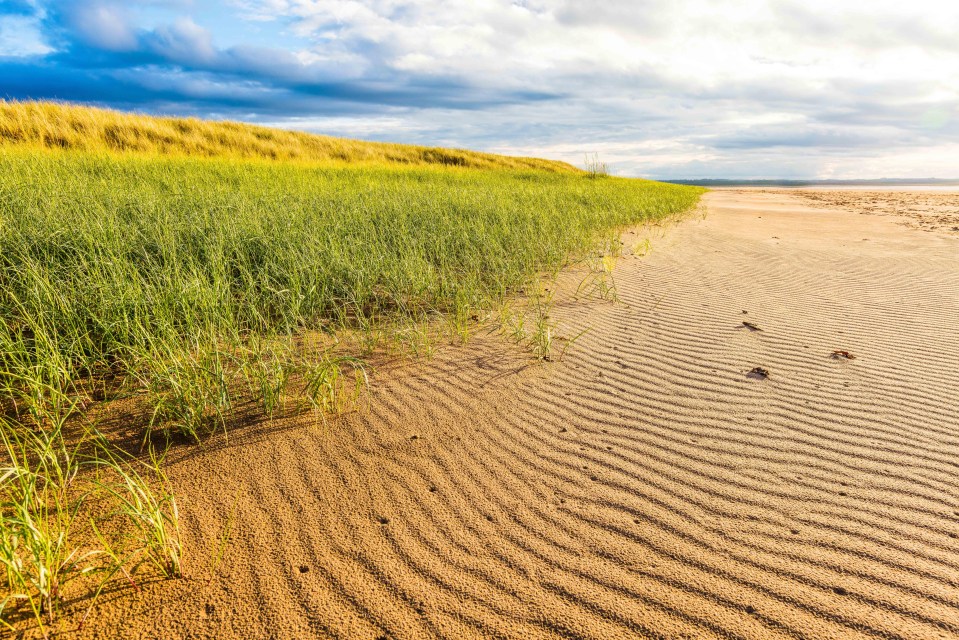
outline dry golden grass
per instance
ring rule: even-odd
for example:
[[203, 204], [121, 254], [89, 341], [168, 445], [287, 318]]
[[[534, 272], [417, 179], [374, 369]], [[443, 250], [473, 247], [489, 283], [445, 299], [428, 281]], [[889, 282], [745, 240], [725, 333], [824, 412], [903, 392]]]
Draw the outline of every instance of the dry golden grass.
[[92, 151], [230, 158], [255, 158], [337, 164], [442, 165], [484, 169], [533, 169], [557, 172], [577, 172], [577, 168], [562, 162], [531, 158], [511, 157], [471, 151], [353, 140], [270, 128], [229, 121], [214, 122], [191, 118], [156, 117], [52, 102], [0, 102], [0, 146], [14, 145]]

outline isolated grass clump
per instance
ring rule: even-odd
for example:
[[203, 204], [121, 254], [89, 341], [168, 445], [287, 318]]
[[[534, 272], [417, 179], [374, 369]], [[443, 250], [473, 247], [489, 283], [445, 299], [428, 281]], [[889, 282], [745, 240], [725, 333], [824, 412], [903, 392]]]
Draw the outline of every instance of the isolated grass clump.
[[595, 152], [591, 157], [587, 154], [585, 157], [585, 172], [592, 178], [597, 178], [609, 176], [609, 169], [608, 164], [599, 160], [599, 155]]
[[16, 632], [15, 621], [31, 618], [44, 638], [55, 621], [61, 604], [75, 581], [86, 581], [98, 594], [113, 576], [122, 573], [128, 579], [144, 564], [152, 565], [164, 576], [180, 575], [180, 545], [176, 504], [156, 459], [150, 466], [125, 457], [93, 429], [79, 437], [66, 435], [63, 422], [19, 423], [0, 416], [0, 627]]

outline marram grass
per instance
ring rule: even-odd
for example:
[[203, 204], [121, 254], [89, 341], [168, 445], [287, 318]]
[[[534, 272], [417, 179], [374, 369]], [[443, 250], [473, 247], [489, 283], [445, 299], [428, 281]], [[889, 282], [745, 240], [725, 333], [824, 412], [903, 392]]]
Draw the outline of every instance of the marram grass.
[[10, 149], [0, 159], [0, 389], [21, 389], [21, 404], [46, 393], [50, 401], [71, 382], [95, 371], [145, 365], [153, 357], [168, 365], [205, 343], [233, 342], [245, 336], [368, 326], [384, 319], [420, 319], [435, 312], [463, 317], [495, 304], [538, 272], [555, 270], [593, 245], [602, 231], [690, 209], [699, 196], [699, 190], [643, 181], [557, 173], [435, 168], [315, 167], [284, 163], [129, 156]]
[[[429, 325], [444, 317], [456, 334], [467, 335], [471, 318], [498, 307], [538, 277], [586, 256], [625, 225], [660, 219], [693, 208], [703, 190], [579, 171], [561, 163], [435, 149], [345, 141], [234, 124], [151, 118], [54, 104], [0, 103], [0, 444], [0, 579], [0, 626], [32, 616], [45, 634], [65, 588], [79, 576], [125, 577], [132, 584], [137, 565], [173, 576], [181, 572], [176, 507], [157, 459], [147, 464], [119, 455], [97, 431], [89, 409], [112, 384], [139, 398], [150, 418], [142, 442], [150, 451], [153, 430], [199, 438], [226, 425], [241, 400], [255, 399], [265, 419], [291, 405], [334, 414], [356, 398], [368, 368], [355, 354], [302, 348], [305, 336], [365, 336], [373, 346], [385, 326], [409, 342], [411, 352], [429, 353]], [[112, 515], [126, 518], [134, 537], [100, 526], [96, 517], [77, 519], [91, 496], [112, 504]], [[530, 342], [535, 355], [548, 355], [553, 334], [542, 309]], [[81, 546], [76, 535], [99, 544]]]
[[464, 150], [361, 141], [289, 131], [235, 122], [206, 121], [194, 118], [163, 118], [50, 102], [8, 102], [0, 100], [0, 145], [89, 151], [243, 159], [258, 159], [334, 164], [443, 165], [473, 168], [530, 169], [569, 173], [578, 170], [565, 163], [534, 158], [518, 158]]

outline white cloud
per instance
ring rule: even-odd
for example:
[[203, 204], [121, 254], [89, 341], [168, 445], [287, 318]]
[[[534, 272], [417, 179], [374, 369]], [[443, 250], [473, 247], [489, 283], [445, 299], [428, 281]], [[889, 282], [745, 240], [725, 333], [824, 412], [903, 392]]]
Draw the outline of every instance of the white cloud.
[[109, 51], [129, 51], [137, 48], [138, 40], [136, 34], [125, 11], [113, 3], [87, 3], [79, 2], [75, 3], [64, 3], [66, 17], [69, 25], [80, 39], [89, 45]]
[[159, 27], [149, 34], [149, 45], [153, 51], [172, 60], [188, 61], [192, 63], [213, 61], [217, 55], [210, 32], [196, 24], [191, 18], [181, 17], [172, 24]]
[[37, 24], [37, 19], [33, 16], [12, 15], [6, 16], [0, 15], [0, 56], [21, 57], [44, 55], [52, 50], [49, 46], [45, 44]]
[[581, 163], [583, 154], [597, 152], [620, 173], [658, 176], [889, 175], [913, 176], [959, 174], [953, 166], [959, 134], [959, 1], [919, 0], [608, 0], [593, 4], [578, 0], [223, 0], [220, 4], [181, 0], [7, 0], [20, 10], [0, 18], [0, 56], [6, 56], [5, 85], [11, 95], [109, 101], [125, 106], [224, 115], [337, 134], [550, 156]]
[[[932, 1], [849, 0], [611, 1], [595, 4], [569, 0], [475, 0], [467, 3], [438, 0], [263, 0], [243, 4], [260, 19], [279, 15], [298, 35], [310, 38], [317, 56], [337, 50], [364, 57], [373, 75], [412, 74], [421, 77], [457, 78], [488, 89], [524, 89], [562, 95], [559, 100], [487, 107], [470, 115], [409, 111], [403, 133], [417, 142], [430, 135], [505, 152], [545, 155], [580, 162], [582, 153], [598, 151], [619, 171], [678, 175], [688, 171], [758, 175], [797, 171], [854, 175], [869, 170], [894, 175], [959, 172], [948, 169], [959, 138], [959, 3]], [[483, 123], [483, 132], [455, 124], [471, 120]]]

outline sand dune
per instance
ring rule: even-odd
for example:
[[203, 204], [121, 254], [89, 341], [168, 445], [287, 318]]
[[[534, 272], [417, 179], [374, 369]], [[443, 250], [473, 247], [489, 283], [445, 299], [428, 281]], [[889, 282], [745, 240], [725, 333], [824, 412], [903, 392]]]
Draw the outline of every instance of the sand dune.
[[[580, 637], [593, 638], [959, 638], [959, 239], [906, 229], [889, 219], [813, 207], [788, 194], [718, 191], [707, 195], [708, 216], [686, 221], [654, 237], [649, 256], [621, 258], [615, 272], [620, 302], [574, 301], [561, 292], [555, 314], [566, 336], [590, 327], [563, 361], [540, 365], [498, 336], [479, 336], [465, 347], [445, 347], [430, 361], [393, 367], [377, 375], [368, 408], [328, 427], [295, 422], [236, 429], [227, 441], [173, 451], [169, 467], [180, 501], [190, 578], [105, 597], [83, 633], [100, 637], [279, 638]], [[208, 555], [236, 503], [235, 539], [217, 576], [209, 580]], [[563, 275], [563, 292], [583, 277], [576, 272]], [[756, 366], [770, 371], [767, 380], [746, 376]], [[639, 232], [624, 236], [628, 247], [643, 238]], [[834, 350], [847, 350], [855, 359], [830, 357]]]

